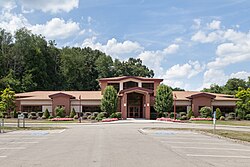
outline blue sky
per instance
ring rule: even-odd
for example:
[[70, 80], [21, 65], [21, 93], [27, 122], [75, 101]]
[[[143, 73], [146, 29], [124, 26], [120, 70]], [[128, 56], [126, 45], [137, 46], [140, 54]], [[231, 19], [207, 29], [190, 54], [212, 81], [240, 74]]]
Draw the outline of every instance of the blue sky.
[[48, 1], [44, 0], [0, 0], [1, 13], [0, 16], [0, 27], [5, 29], [13, 33], [18, 29], [25, 26], [34, 33], [44, 35], [48, 39], [55, 39], [58, 47], [68, 46], [91, 47], [94, 49], [98, 49], [115, 58], [125, 60], [130, 57], [141, 58], [145, 64], [155, 71], [155, 77], [164, 79], [164, 83], [174, 87], [179, 87], [189, 90], [200, 90], [204, 87], [208, 87], [215, 83], [221, 85], [225, 84], [228, 79], [234, 77], [245, 79], [250, 75], [250, 1], [246, 0], [173, 0], [69, 0], [52, 0]]

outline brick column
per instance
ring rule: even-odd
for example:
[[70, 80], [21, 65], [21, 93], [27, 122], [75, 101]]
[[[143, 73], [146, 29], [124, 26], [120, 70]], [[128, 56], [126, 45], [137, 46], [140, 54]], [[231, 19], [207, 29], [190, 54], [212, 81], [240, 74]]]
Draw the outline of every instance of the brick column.
[[125, 119], [127, 118], [127, 104], [128, 106], [127, 101], [127, 94], [125, 93], [122, 98], [121, 101], [121, 106], [122, 118]]
[[148, 93], [144, 96], [146, 96], [146, 106], [145, 117], [146, 119], [150, 119], [150, 95]]

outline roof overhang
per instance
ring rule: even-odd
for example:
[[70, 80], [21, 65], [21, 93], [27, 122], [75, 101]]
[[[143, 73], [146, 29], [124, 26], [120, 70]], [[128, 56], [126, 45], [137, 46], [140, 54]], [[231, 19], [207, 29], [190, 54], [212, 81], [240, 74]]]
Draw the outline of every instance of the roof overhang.
[[213, 99], [217, 96], [211, 94], [202, 92], [202, 93], [193, 94], [193, 95], [186, 97], [190, 99], [191, 99], [199, 97], [205, 97]]
[[140, 87], [132, 87], [134, 88], [130, 88], [123, 90], [120, 91], [119, 94], [130, 93], [134, 92], [146, 94], [149, 94], [155, 92], [153, 90]]
[[131, 76], [124, 76], [120, 77], [106, 78], [102, 78], [98, 80], [101, 81], [119, 81], [129, 79], [134, 79], [142, 81], [157, 81], [162, 82], [163, 80], [164, 79], [150, 78], [143, 77]]
[[71, 95], [65, 93], [59, 92], [61, 93], [57, 93], [49, 95], [50, 98], [53, 98], [62, 96], [66, 96], [70, 98], [71, 99], [75, 99], [75, 97]]

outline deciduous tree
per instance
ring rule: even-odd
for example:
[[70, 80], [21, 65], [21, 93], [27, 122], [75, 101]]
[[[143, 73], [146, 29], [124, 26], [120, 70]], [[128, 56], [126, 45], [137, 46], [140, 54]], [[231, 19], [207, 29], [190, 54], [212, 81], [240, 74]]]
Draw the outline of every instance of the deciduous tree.
[[159, 113], [157, 114], [162, 114], [164, 112], [170, 112], [172, 110], [173, 104], [173, 96], [171, 88], [166, 85], [162, 84], [158, 86], [157, 89], [155, 100], [155, 104], [154, 106], [155, 110]]

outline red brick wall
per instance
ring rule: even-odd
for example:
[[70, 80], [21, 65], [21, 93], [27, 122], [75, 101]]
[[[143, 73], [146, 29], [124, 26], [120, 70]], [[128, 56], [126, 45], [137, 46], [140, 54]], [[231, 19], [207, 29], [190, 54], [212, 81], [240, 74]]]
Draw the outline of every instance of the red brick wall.
[[71, 107], [70, 98], [69, 96], [57, 96], [53, 98], [52, 101], [52, 112], [54, 116], [55, 114], [55, 108], [58, 106], [64, 106], [65, 108], [66, 115], [69, 115], [70, 111], [70, 105]]
[[199, 116], [200, 115], [199, 112], [199, 106], [204, 106], [211, 107], [211, 98], [209, 97], [195, 97], [197, 98], [193, 98], [192, 103], [192, 109], [194, 113], [195, 116]]
[[157, 88], [160, 84], [160, 81], [154, 81], [154, 96], [156, 96], [156, 92]]
[[101, 94], [103, 94], [104, 90], [105, 89], [107, 85], [107, 81], [101, 81]]

